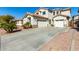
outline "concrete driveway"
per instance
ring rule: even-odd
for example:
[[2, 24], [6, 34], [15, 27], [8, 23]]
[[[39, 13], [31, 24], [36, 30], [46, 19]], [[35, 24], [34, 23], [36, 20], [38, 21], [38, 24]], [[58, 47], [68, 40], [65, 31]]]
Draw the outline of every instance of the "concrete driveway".
[[39, 49], [44, 43], [49, 41], [51, 37], [53, 37], [58, 33], [63, 31], [67, 28], [57, 28], [53, 27], [50, 27], [46, 28], [38, 28], [34, 29], [24, 30], [20, 32], [10, 34], [2, 36], [1, 37], [1, 50], [4, 51], [35, 51], [39, 50]]
[[79, 51], [79, 31], [77, 31], [74, 29], [70, 29], [66, 32], [64, 32], [60, 33], [48, 42], [43, 45], [40, 49], [40, 51]]

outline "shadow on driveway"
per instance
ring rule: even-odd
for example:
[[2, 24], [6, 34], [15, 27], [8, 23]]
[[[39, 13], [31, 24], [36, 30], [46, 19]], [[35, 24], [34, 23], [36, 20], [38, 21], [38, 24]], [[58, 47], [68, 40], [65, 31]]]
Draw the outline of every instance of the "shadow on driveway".
[[79, 32], [79, 28], [73, 28], [76, 30]]

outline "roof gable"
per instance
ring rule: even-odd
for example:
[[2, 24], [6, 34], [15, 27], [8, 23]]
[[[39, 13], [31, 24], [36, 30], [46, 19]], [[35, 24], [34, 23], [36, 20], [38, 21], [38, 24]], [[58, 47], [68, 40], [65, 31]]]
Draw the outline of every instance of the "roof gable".
[[34, 14], [26, 14], [34, 17], [36, 17], [44, 19], [48, 19], [48, 18], [40, 15]]

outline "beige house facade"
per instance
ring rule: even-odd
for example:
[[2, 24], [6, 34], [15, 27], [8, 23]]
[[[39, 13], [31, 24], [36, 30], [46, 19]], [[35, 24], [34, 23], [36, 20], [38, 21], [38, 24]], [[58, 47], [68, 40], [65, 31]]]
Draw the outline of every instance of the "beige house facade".
[[[50, 10], [46, 8], [38, 8], [40, 9], [36, 10], [34, 14], [30, 13], [27, 13], [25, 18], [21, 19], [23, 20], [22, 23], [23, 21], [22, 25], [23, 24], [27, 22], [31, 22], [32, 26], [43, 27], [53, 26], [56, 27], [68, 27], [68, 23], [70, 19], [71, 21], [70, 15], [71, 17], [71, 9], [69, 8], [67, 8], [59, 10]], [[19, 23], [20, 23], [20, 22], [19, 21]]]

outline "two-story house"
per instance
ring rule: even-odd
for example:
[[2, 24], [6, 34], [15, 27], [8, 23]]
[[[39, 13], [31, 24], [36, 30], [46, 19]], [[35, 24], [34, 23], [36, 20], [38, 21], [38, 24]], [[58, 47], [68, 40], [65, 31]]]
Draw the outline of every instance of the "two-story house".
[[30, 13], [28, 13], [27, 12], [26, 17], [23, 18], [23, 20], [22, 24], [23, 24], [27, 22], [31, 22], [32, 26], [43, 27], [52, 26], [52, 25], [56, 27], [67, 27], [68, 25], [68, 21], [70, 20], [70, 16], [71, 10], [70, 8], [63, 9], [59, 10], [61, 9], [54, 10], [50, 10], [46, 8], [38, 8], [40, 9], [36, 10], [34, 14]]

